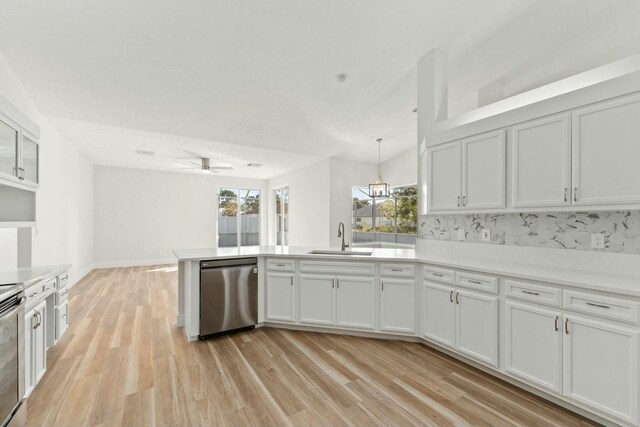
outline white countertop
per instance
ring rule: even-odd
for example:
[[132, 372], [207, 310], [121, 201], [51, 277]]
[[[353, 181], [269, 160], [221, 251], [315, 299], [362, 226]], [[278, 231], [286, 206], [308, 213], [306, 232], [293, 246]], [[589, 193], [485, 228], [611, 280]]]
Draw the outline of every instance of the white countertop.
[[[364, 248], [351, 249], [352, 252], [365, 251], [371, 251], [373, 255], [328, 255], [308, 254], [311, 250], [320, 248], [294, 247], [255, 246], [257, 247], [185, 249], [172, 251], [180, 261], [198, 261], [208, 259], [220, 259], [253, 256], [274, 256], [297, 257], [338, 260], [379, 261], [396, 261], [419, 262], [457, 269], [470, 270], [494, 275], [507, 276], [515, 278], [545, 282], [590, 290], [623, 294], [631, 296], [640, 297], [640, 262], [638, 275], [621, 275], [613, 273], [592, 272], [586, 269], [581, 270], [566, 268], [551, 268], [547, 266], [523, 262], [505, 262], [482, 258], [455, 257], [436, 257], [425, 254], [417, 254], [414, 249]], [[332, 248], [328, 250], [339, 250]]]
[[0, 270], [0, 285], [7, 284], [15, 284], [13, 283], [23, 284], [25, 288], [38, 282], [58, 275], [70, 269], [72, 265], [53, 265], [51, 266], [44, 266], [28, 267], [12, 269]]

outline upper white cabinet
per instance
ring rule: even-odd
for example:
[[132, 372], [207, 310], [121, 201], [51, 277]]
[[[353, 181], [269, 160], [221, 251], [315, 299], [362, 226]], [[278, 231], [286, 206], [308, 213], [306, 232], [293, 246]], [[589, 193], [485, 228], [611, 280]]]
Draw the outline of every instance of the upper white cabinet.
[[480, 135], [466, 139], [428, 148], [427, 152], [429, 169], [427, 173], [428, 179], [428, 211], [434, 211], [474, 210], [505, 208], [505, 187], [506, 153], [505, 132], [501, 130]]
[[434, 147], [430, 147], [427, 151], [428, 162], [428, 169], [427, 173], [429, 182], [427, 192], [428, 202], [428, 210], [433, 211], [447, 211], [461, 208], [462, 186], [462, 148], [460, 142], [454, 142]]
[[3, 178], [9, 182], [13, 182], [27, 184], [31, 186], [38, 184], [38, 179], [39, 147], [36, 139], [20, 129], [0, 120], [0, 178]]
[[600, 103], [593, 106], [574, 111], [572, 116], [573, 154], [573, 203], [578, 205], [627, 204], [640, 203], [640, 168], [637, 163], [640, 156], [640, 96], [634, 95], [617, 100]]
[[559, 115], [514, 126], [511, 133], [513, 170], [512, 183], [513, 207], [517, 208], [534, 207], [548, 207], [571, 205], [571, 130], [569, 113]]

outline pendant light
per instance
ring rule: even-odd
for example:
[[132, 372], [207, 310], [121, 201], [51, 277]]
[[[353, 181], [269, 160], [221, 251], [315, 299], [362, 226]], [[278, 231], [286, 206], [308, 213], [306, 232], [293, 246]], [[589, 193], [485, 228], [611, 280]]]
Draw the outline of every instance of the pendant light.
[[378, 177], [377, 181], [373, 184], [369, 184], [369, 196], [373, 198], [386, 198], [390, 196], [390, 187], [387, 183], [382, 180], [380, 172], [380, 149], [382, 138], [377, 138], [378, 146], [378, 155], [379, 159], [378, 164]]

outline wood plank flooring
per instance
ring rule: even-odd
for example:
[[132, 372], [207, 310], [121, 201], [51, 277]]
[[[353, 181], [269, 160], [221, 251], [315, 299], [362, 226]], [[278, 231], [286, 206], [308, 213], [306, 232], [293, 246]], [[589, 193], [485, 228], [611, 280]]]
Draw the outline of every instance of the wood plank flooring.
[[177, 271], [173, 265], [95, 270], [70, 291], [70, 329], [57, 346], [48, 351], [48, 371], [28, 400], [28, 426], [35, 426], [189, 426], [332, 426], [487, 425], [570, 426], [591, 425], [587, 420], [420, 344], [267, 328], [202, 342], [187, 343], [182, 330], [175, 327], [177, 299]]

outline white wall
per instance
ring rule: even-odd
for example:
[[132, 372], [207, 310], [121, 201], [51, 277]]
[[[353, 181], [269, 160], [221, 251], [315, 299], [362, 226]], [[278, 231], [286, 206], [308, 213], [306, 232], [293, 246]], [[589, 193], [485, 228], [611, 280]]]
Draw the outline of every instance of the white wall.
[[417, 183], [417, 147], [413, 146], [381, 164], [381, 169], [382, 177], [392, 186], [397, 186], [415, 184]]
[[0, 269], [4, 269], [15, 268], [17, 265], [17, 230], [14, 228], [0, 228]]
[[268, 180], [269, 196], [269, 212], [268, 219], [270, 227], [269, 244], [274, 244], [275, 240], [274, 230], [275, 210], [273, 191], [276, 188], [289, 185], [289, 246], [304, 246], [325, 247], [329, 246], [330, 176], [330, 159], [325, 159], [304, 168]]
[[[264, 198], [267, 182], [263, 180], [223, 177], [212, 175], [191, 174], [99, 166], [95, 166], [93, 188], [94, 214], [94, 260], [96, 267], [152, 264], [166, 262], [175, 262], [171, 249], [210, 247], [215, 247], [217, 243], [217, 188], [224, 187], [261, 189]], [[262, 225], [262, 231], [266, 226], [266, 218]], [[262, 232], [262, 240], [267, 240]]]
[[[36, 209], [37, 231], [33, 230], [32, 265], [73, 264], [70, 273], [72, 283], [78, 280], [91, 269], [93, 260], [92, 167], [89, 161], [71, 144], [41, 115], [25, 89], [21, 84], [2, 55], [0, 55], [0, 95], [25, 116], [40, 126], [40, 172], [41, 184], [36, 197]], [[16, 266], [17, 240], [14, 233], [4, 230], [0, 235], [0, 253], [5, 254], [10, 261], [12, 268]]]

